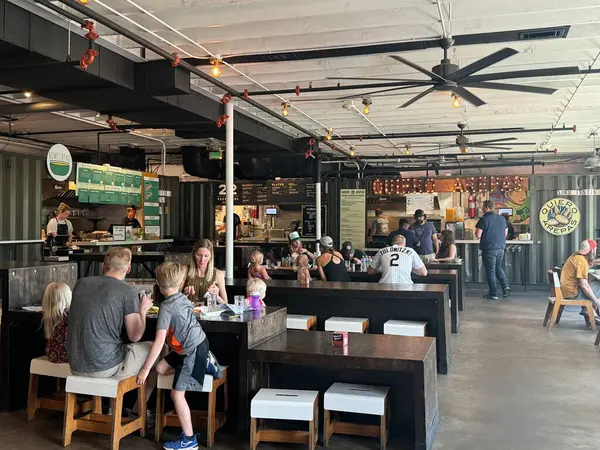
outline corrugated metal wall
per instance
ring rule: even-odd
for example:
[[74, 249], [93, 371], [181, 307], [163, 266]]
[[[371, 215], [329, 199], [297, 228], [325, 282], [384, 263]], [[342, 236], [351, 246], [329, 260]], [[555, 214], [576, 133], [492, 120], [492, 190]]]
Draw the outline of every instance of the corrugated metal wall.
[[216, 187], [214, 183], [196, 182], [180, 183], [179, 192], [179, 201], [178, 206], [180, 214], [178, 236], [196, 239], [205, 238], [214, 239], [215, 229], [215, 217], [216, 195], [215, 191]]
[[161, 225], [162, 236], [178, 236], [182, 213], [179, 208], [180, 194], [180, 183], [178, 177], [167, 177], [161, 176], [159, 179], [159, 189], [165, 191], [171, 191], [171, 197], [165, 197], [166, 203], [162, 204]]
[[[42, 198], [42, 177], [46, 175], [45, 162], [42, 158], [38, 158], [31, 156], [20, 156], [0, 152], [0, 240], [40, 239], [42, 226], [41, 210]], [[19, 246], [16, 257], [19, 260], [39, 260], [41, 256], [41, 245], [29, 245], [27, 246]], [[0, 260], [5, 260], [12, 257], [12, 250], [5, 246], [0, 246]]]
[[558, 197], [557, 190], [562, 189], [600, 189], [600, 175], [545, 175], [532, 177], [531, 189], [531, 209], [532, 213], [531, 228], [532, 238], [536, 243], [532, 247], [529, 278], [533, 283], [547, 284], [546, 270], [554, 266], [562, 264], [570, 254], [577, 250], [581, 241], [587, 238], [598, 238], [597, 231], [600, 227], [600, 196], [560, 196], [573, 201], [579, 207], [581, 214], [581, 221], [577, 229], [567, 236], [555, 236], [548, 233], [541, 227], [538, 217], [539, 211], [542, 205], [553, 198]]

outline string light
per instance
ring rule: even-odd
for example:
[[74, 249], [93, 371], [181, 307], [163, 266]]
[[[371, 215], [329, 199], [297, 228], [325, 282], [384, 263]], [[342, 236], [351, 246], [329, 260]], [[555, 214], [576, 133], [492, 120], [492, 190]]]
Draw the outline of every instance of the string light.
[[83, 5], [88, 5], [90, 2], [90, 0], [77, 0], [78, 2], [79, 3]]
[[371, 97], [369, 96], [364, 96], [362, 100], [362, 104], [364, 105], [363, 112], [366, 116], [367, 115], [370, 113], [370, 106], [372, 103]]
[[33, 93], [29, 91], [25, 91], [24, 94], [25, 97], [27, 98], [31, 98], [32, 94]]
[[289, 115], [289, 109], [288, 111], [289, 104], [286, 102], [282, 102], [281, 107], [282, 105], [282, 114], [285, 118], [286, 117]]
[[458, 108], [462, 106], [460, 100], [460, 99], [457, 94], [452, 94], [452, 105], [454, 108]]
[[210, 74], [213, 78], [220, 78], [222, 74], [222, 71], [219, 65], [221, 61], [219, 58], [212, 58], [210, 61], [211, 65]]
[[349, 154], [352, 158], [353, 157], [356, 155], [355, 148], [356, 147], [351, 146], [349, 150]]
[[332, 136], [333, 130], [330, 128], [326, 130], [325, 140], [330, 141], [332, 140]]

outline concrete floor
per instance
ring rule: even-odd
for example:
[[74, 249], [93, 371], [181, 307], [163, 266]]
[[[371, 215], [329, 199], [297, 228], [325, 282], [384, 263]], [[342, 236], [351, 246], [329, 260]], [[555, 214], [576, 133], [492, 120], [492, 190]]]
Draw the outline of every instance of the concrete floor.
[[[546, 304], [545, 293], [513, 293], [513, 300], [490, 302], [479, 298], [480, 291], [472, 291], [466, 303], [466, 310], [461, 316], [461, 333], [453, 336], [453, 359], [450, 375], [439, 375], [440, 426], [433, 450], [535, 450], [600, 449], [600, 431], [598, 409], [600, 394], [600, 356], [593, 344], [595, 336], [577, 313], [565, 313], [559, 327], [549, 332], [541, 326]], [[26, 424], [23, 413], [0, 414], [0, 450], [10, 450], [40, 448], [45, 450], [59, 449], [62, 429], [61, 416], [44, 414], [32, 424]], [[334, 437], [329, 448], [333, 450], [366, 450], [379, 448], [377, 439]], [[78, 432], [74, 436], [71, 450], [102, 450], [110, 448], [107, 437]], [[235, 450], [247, 448], [247, 443], [218, 432], [214, 450]], [[122, 450], [160, 449], [159, 445], [137, 436], [123, 439], [121, 446]], [[262, 444], [258, 447], [267, 450], [304, 448], [300, 446]]]

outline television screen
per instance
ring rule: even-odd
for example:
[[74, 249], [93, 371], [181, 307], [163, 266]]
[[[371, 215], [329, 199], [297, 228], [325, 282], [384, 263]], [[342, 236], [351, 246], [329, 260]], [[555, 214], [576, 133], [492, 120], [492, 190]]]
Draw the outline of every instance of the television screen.
[[513, 208], [499, 208], [498, 210], [498, 214], [500, 215], [504, 215], [513, 216]]
[[271, 208], [266, 208], [266, 212], [265, 210], [266, 215], [277, 215], [278, 213], [277, 208], [273, 208], [275, 207]]

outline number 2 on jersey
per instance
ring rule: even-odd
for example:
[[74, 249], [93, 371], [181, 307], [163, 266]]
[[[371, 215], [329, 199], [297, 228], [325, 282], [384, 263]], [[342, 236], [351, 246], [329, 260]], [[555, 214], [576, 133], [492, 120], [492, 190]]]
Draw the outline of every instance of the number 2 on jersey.
[[398, 261], [400, 257], [400, 255], [396, 253], [397, 254], [392, 254], [390, 258], [390, 266], [393, 267], [399, 267]]

